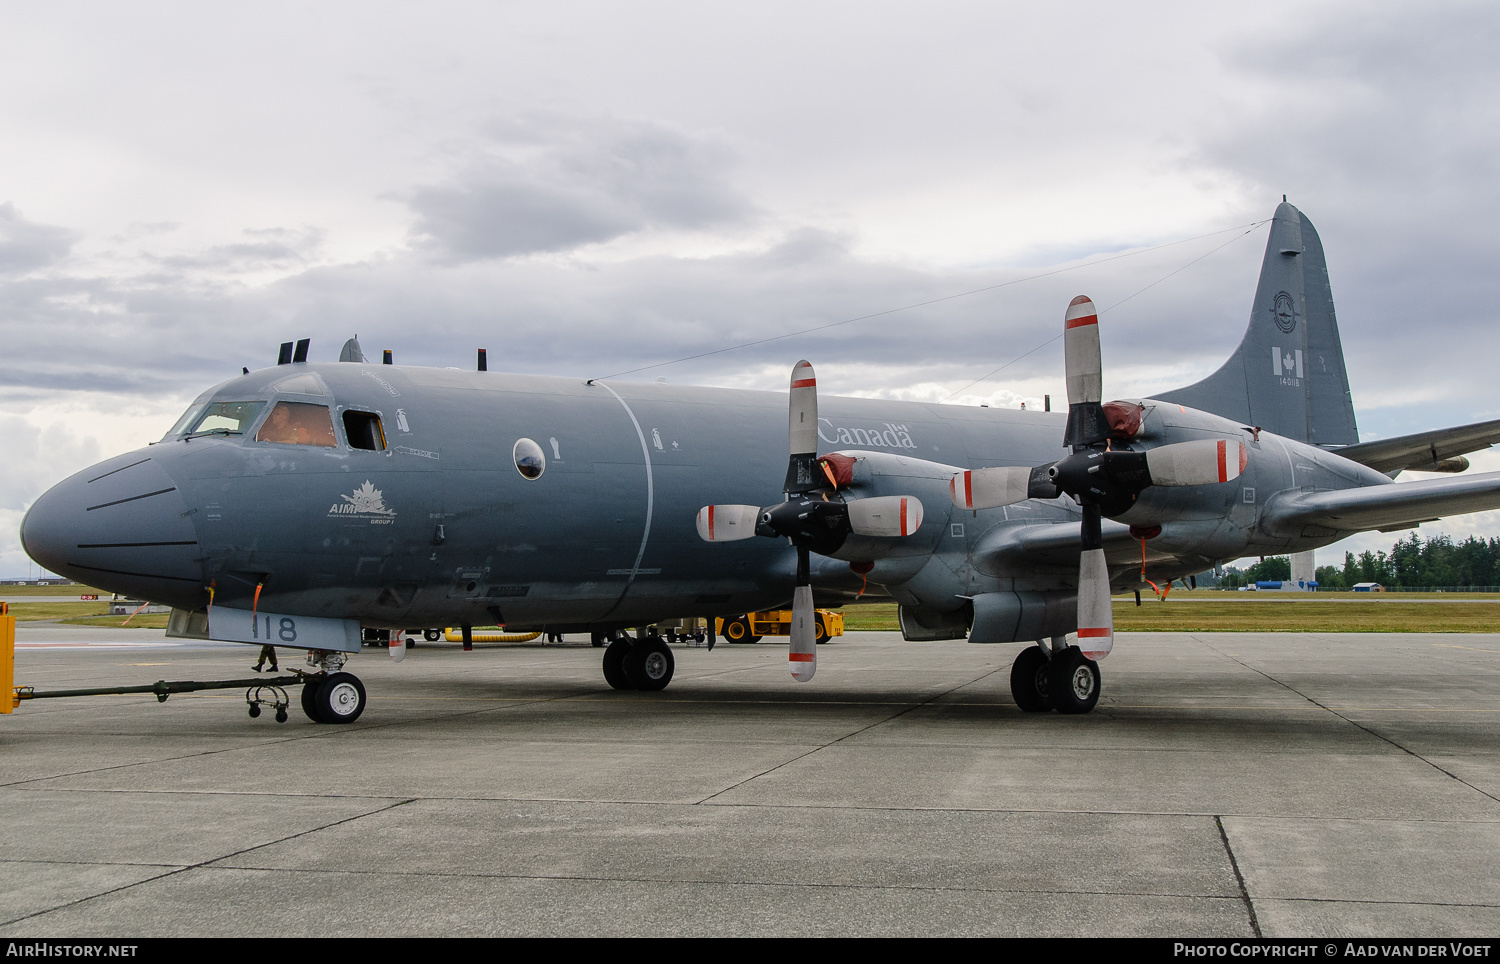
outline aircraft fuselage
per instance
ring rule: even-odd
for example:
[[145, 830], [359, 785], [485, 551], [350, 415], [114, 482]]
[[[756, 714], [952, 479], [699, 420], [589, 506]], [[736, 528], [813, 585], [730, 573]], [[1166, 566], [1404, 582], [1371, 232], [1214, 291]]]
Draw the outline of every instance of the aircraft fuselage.
[[[636, 625], [665, 618], [741, 612], [786, 604], [796, 552], [779, 538], [708, 544], [695, 534], [694, 515], [707, 502], [779, 503], [785, 447], [786, 395], [777, 393], [349, 363], [278, 365], [211, 388], [195, 404], [262, 402], [240, 435], [176, 435], [76, 474], [37, 500], [22, 528], [27, 550], [50, 569], [94, 585], [194, 610], [215, 604], [344, 619], [385, 627], [503, 623], [514, 627]], [[952, 613], [977, 593], [1007, 591], [1068, 594], [1076, 567], [1076, 551], [1015, 566], [989, 551], [1011, 532], [1077, 518], [1071, 500], [1037, 500], [977, 513], [952, 507], [946, 486], [954, 468], [1042, 464], [1062, 457], [1063, 414], [826, 396], [819, 411], [819, 451], [872, 452], [865, 494], [916, 494], [927, 511], [918, 533], [878, 553], [868, 580], [913, 609]], [[1150, 488], [1120, 520], [1165, 526], [1147, 546], [1152, 577], [1159, 580], [1201, 570], [1218, 559], [1325, 544], [1338, 534], [1292, 538], [1257, 531], [1257, 508], [1282, 489], [1380, 484], [1385, 477], [1325, 452], [1264, 433], [1253, 442], [1240, 425], [1204, 413], [1149, 402], [1141, 442], [1234, 436], [1252, 445], [1244, 475], [1234, 482], [1170, 493]], [[322, 443], [262, 440], [276, 401], [327, 407], [333, 431]], [[830, 558], [818, 557], [813, 585], [846, 594], [862, 585], [846, 564], [862, 554], [857, 537]], [[542, 454], [540, 474], [530, 479], [517, 467], [520, 441], [529, 439]], [[1139, 569], [1116, 552], [1116, 585], [1139, 584]], [[378, 418], [379, 444], [356, 448], [355, 435]]]

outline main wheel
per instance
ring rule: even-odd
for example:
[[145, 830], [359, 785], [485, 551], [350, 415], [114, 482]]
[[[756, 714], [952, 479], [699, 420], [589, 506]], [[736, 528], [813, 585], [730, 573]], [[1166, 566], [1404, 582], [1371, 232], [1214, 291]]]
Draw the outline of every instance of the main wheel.
[[658, 637], [653, 636], [637, 643], [625, 657], [623, 669], [635, 689], [646, 691], [658, 691], [665, 688], [671, 680], [675, 666], [675, 661], [669, 646]]
[[[351, 723], [360, 717], [366, 704], [366, 692], [360, 680], [352, 674], [341, 672], [329, 675], [314, 687], [310, 684], [304, 685], [302, 699], [304, 711], [317, 722], [328, 723]], [[308, 696], [309, 689], [313, 690], [312, 697]]]
[[429, 642], [435, 642], [443, 638], [443, 634], [441, 630], [433, 628], [428, 628], [423, 631], [423, 638]]
[[731, 643], [741, 643], [754, 642], [756, 638], [751, 636], [750, 629], [747, 621], [742, 617], [736, 617], [725, 622], [723, 629], [723, 637]]
[[1049, 659], [1047, 653], [1039, 646], [1032, 646], [1022, 651], [1012, 665], [1010, 680], [1012, 696], [1018, 707], [1024, 712], [1037, 713], [1050, 711], [1053, 706], [1049, 693], [1050, 686], [1048, 677]]
[[1048, 669], [1049, 694], [1053, 705], [1061, 714], [1081, 714], [1090, 712], [1098, 701], [1100, 690], [1100, 673], [1096, 662], [1085, 657], [1077, 646], [1072, 646], [1064, 650], [1053, 658]]
[[624, 662], [634, 646], [629, 639], [615, 639], [606, 647], [603, 659], [603, 673], [606, 681], [612, 688], [624, 690], [635, 688], [624, 670]]

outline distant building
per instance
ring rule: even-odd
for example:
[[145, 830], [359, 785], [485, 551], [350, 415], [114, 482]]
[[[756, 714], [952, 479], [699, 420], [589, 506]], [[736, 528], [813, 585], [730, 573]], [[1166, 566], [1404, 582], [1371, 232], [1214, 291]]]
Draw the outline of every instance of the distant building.
[[1358, 592], [1384, 592], [1385, 588], [1381, 584], [1373, 582], [1362, 582], [1354, 585], [1353, 591]]
[[1256, 582], [1255, 587], [1257, 591], [1314, 591], [1319, 584], [1314, 580], [1285, 581], [1263, 580]]

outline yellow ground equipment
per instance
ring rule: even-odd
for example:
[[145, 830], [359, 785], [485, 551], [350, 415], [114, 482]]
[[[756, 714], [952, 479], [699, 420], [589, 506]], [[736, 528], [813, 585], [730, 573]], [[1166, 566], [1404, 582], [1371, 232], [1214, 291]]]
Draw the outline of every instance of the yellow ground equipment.
[[[471, 633], [471, 642], [524, 642], [539, 638], [541, 632], [519, 633], [506, 633], [500, 627], [495, 627], [495, 632], [483, 631], [476, 631]], [[449, 627], [444, 630], [444, 636], [448, 642], [464, 642], [462, 629]]]
[[14, 683], [14, 660], [16, 617], [8, 613], [8, 604], [0, 601], [0, 713], [10, 713], [19, 706], [20, 700], [15, 694]]
[[[793, 613], [791, 608], [750, 613], [745, 615], [716, 619], [716, 626], [718, 634], [732, 643], [753, 643], [765, 636], [789, 636]], [[816, 642], [820, 644], [835, 636], [844, 635], [844, 618], [841, 612], [818, 609], [815, 612]]]

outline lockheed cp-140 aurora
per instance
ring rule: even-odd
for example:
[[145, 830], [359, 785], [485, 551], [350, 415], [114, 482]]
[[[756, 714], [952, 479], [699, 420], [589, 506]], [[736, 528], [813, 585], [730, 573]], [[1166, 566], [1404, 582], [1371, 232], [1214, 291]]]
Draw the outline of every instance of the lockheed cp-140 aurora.
[[590, 632], [610, 641], [603, 657], [605, 679], [618, 688], [661, 690], [674, 673], [672, 648], [644, 627], [669, 618], [727, 616], [793, 604], [789, 668], [799, 681], [814, 673], [813, 594], [826, 605], [866, 593], [896, 600], [905, 639], [1028, 642], [1011, 669], [1012, 696], [1024, 711], [1089, 712], [1100, 696], [1099, 662], [1113, 646], [1110, 594], [1200, 572], [1226, 559], [1316, 549], [1360, 531], [1398, 529], [1451, 514], [1500, 507], [1500, 472], [1394, 484], [1400, 470], [1461, 472], [1466, 454], [1500, 440], [1500, 421], [1360, 444], [1321, 243], [1311, 223], [1290, 203], [1277, 208], [1245, 337], [1221, 369], [1189, 387], [1105, 404], [1096, 312], [1088, 298], [1076, 298], [1064, 316], [1068, 414], [819, 396], [810, 364], [794, 367], [790, 394], [368, 364], [352, 339], [338, 363], [307, 363], [305, 341], [273, 367], [243, 374], [204, 392], [159, 443], [105, 461], [62, 481], [35, 501], [21, 525], [24, 548], [44, 568], [94, 586], [174, 606], [170, 634], [308, 649], [303, 708], [316, 722], [352, 722], [365, 708], [364, 686], [342, 667], [366, 629], [502, 624], [510, 631]]

